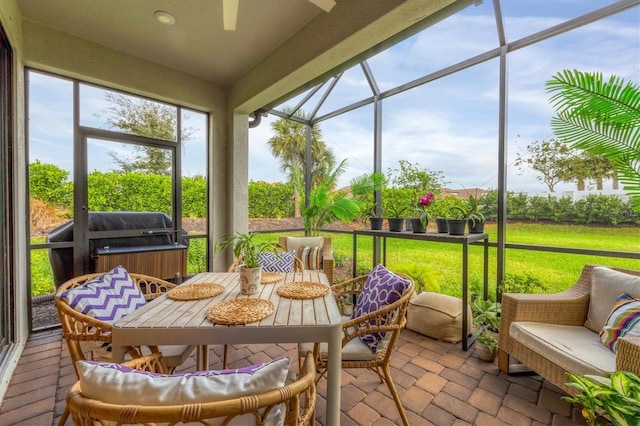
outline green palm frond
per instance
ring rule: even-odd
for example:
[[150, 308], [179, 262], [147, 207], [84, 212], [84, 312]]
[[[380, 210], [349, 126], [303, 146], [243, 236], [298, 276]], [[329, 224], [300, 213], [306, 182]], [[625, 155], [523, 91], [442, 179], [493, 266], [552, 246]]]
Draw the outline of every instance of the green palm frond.
[[634, 210], [640, 212], [640, 87], [632, 82], [627, 82], [613, 75], [605, 82], [601, 73], [585, 73], [575, 70], [563, 70], [546, 83], [547, 91], [553, 94], [550, 99], [551, 104], [556, 108], [557, 116], [551, 119], [551, 126], [556, 136], [562, 141], [575, 148], [583, 150], [590, 154], [603, 157], [611, 161], [625, 192], [629, 195]]

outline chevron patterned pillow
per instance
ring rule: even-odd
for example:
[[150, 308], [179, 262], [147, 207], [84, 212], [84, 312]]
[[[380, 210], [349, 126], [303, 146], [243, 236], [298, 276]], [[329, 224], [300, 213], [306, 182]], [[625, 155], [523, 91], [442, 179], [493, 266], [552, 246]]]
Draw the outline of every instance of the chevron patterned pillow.
[[258, 260], [264, 271], [271, 272], [293, 272], [295, 250], [294, 252], [293, 250], [288, 252], [282, 252], [278, 254], [277, 259], [274, 253], [270, 252], [260, 252]]
[[144, 296], [123, 266], [118, 266], [109, 272], [82, 285], [61, 293], [61, 298], [67, 302], [70, 307], [84, 314], [108, 323], [112, 323], [141, 307], [146, 303]]

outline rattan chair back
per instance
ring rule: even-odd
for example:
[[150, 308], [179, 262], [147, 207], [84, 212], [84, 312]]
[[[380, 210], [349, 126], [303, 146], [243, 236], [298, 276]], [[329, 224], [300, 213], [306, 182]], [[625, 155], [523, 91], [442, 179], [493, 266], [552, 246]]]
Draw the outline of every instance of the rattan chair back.
[[[104, 273], [93, 273], [74, 278], [60, 286], [54, 298], [55, 304], [61, 324], [63, 337], [67, 343], [71, 359], [75, 369], [75, 362], [93, 358], [93, 354], [86, 354], [86, 348], [83, 348], [82, 342], [96, 342], [111, 343], [111, 324], [94, 318], [75, 310], [64, 300], [60, 296], [62, 292], [74, 288], [102, 275]], [[147, 301], [152, 300], [176, 286], [176, 285], [157, 278], [140, 274], [128, 273], [144, 295]], [[135, 358], [142, 356], [143, 352], [141, 347], [125, 347], [128, 357]], [[149, 351], [158, 352], [157, 346], [150, 346]]]
[[[207, 403], [161, 406], [141, 406], [132, 401], [130, 405], [111, 404], [84, 397], [78, 381], [68, 392], [66, 400], [75, 425], [93, 425], [98, 422], [109, 422], [141, 424], [167, 423], [171, 424], [197, 422], [204, 425], [230, 422], [234, 417], [249, 413], [255, 420], [255, 425], [263, 425], [263, 413], [276, 409], [280, 406], [284, 413], [284, 425], [298, 425], [315, 424], [316, 388], [316, 371], [312, 354], [308, 353], [303, 362], [299, 377], [296, 381], [279, 388], [263, 393]], [[159, 354], [153, 354], [124, 363], [124, 365], [141, 370], [164, 373], [162, 359]]]
[[[406, 274], [395, 273], [411, 283], [400, 299], [375, 311], [347, 321], [342, 324], [342, 346], [364, 334], [385, 333], [384, 346], [377, 351], [371, 360], [356, 360], [342, 359], [342, 368], [367, 368], [377, 373], [382, 383], [386, 383], [397, 407], [404, 424], [409, 424], [406, 414], [391, 375], [390, 366], [391, 356], [400, 336], [400, 332], [406, 326], [406, 312], [411, 298], [414, 294], [415, 288], [414, 280]], [[362, 291], [368, 275], [364, 275], [332, 286], [332, 290], [336, 298], [347, 295], [359, 295]], [[321, 353], [320, 344], [316, 343], [314, 347], [314, 356], [322, 377], [326, 372], [328, 359]]]

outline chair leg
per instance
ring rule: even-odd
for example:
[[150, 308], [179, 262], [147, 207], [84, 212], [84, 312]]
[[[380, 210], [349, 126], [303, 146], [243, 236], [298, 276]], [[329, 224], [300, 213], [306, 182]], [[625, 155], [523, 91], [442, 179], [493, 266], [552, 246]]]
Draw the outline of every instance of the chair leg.
[[65, 425], [70, 413], [68, 408], [66, 405], [64, 411], [57, 424], [57, 426], [63, 426]]
[[390, 366], [386, 365], [383, 368], [385, 380], [394, 400], [397, 407], [400, 415], [405, 426], [409, 426], [409, 422], [396, 388], [391, 376]]
[[223, 350], [223, 369], [227, 369], [227, 363], [228, 349], [228, 345], [225, 344]]

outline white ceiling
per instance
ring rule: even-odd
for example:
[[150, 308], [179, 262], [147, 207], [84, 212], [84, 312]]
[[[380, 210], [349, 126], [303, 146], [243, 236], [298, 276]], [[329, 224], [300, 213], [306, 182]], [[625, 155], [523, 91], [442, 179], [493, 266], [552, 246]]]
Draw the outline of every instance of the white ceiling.
[[[185, 72], [223, 86], [232, 85], [247, 71], [315, 17], [326, 12], [309, 2], [302, 0], [240, 0], [236, 31], [223, 31], [223, 0], [24, 0], [17, 0], [23, 18], [71, 35], [160, 64]], [[163, 10], [174, 16], [176, 23], [171, 26], [160, 24], [153, 15], [156, 10]]]

